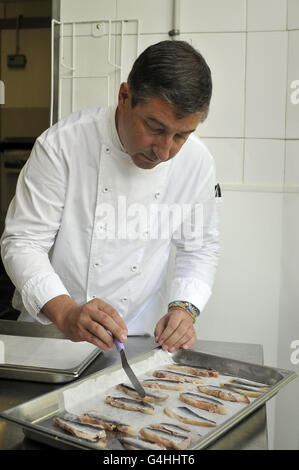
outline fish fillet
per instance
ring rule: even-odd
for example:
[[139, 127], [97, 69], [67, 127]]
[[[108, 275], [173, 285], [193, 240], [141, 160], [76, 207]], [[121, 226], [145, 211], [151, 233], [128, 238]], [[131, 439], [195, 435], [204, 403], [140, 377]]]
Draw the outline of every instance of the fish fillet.
[[214, 427], [217, 425], [216, 422], [206, 418], [191, 410], [187, 407], [183, 406], [172, 409], [168, 408], [164, 408], [164, 413], [169, 417], [177, 419], [183, 423], [198, 426], [210, 427]]
[[122, 421], [113, 420], [103, 415], [96, 410], [91, 410], [86, 412], [80, 416], [80, 422], [90, 424], [92, 425], [102, 427], [107, 430], [112, 431], [118, 431], [126, 433], [132, 435], [136, 435], [137, 433], [136, 429], [132, 426], [128, 424], [121, 422]]
[[153, 415], [154, 413], [154, 407], [148, 403], [140, 402], [140, 401], [122, 397], [116, 396], [118, 397], [107, 396], [105, 400], [105, 403], [118, 408], [124, 409], [130, 411], [135, 411], [147, 414]]
[[196, 393], [188, 392], [186, 393], [182, 393], [179, 395], [179, 399], [184, 402], [188, 404], [207, 411], [223, 415], [226, 414], [226, 410], [223, 404], [220, 402], [211, 398], [205, 397]]
[[140, 384], [144, 387], [154, 388], [172, 390], [180, 391], [184, 390], [184, 386], [182, 382], [172, 380], [162, 379], [159, 380], [155, 379], [146, 379]]
[[256, 398], [260, 396], [265, 392], [260, 389], [255, 388], [253, 387], [249, 387], [244, 385], [229, 383], [221, 383], [220, 386], [225, 388], [229, 388], [244, 395], [248, 397]]
[[148, 426], [154, 429], [158, 429], [163, 430], [175, 435], [185, 435], [191, 432], [191, 429], [186, 426], [182, 425], [175, 424], [169, 423], [161, 423], [157, 424], [151, 424]]
[[134, 388], [122, 383], [116, 386], [116, 389], [122, 391], [132, 397], [145, 402], [161, 402], [165, 400], [170, 396], [166, 394], [158, 392], [153, 393], [151, 392], [146, 392], [146, 396], [142, 398]]
[[146, 439], [164, 446], [172, 448], [177, 450], [181, 450], [185, 449], [190, 446], [191, 441], [191, 437], [186, 435], [175, 435], [172, 433], [165, 430], [158, 429], [154, 429], [150, 427], [145, 427], [140, 430], [140, 434]]
[[266, 384], [256, 382], [245, 379], [238, 379], [234, 378], [236, 379], [231, 379], [230, 382], [233, 383], [242, 385], [252, 387], [259, 389], [263, 391], [268, 391], [271, 386]]
[[99, 448], [105, 448], [108, 442], [104, 439], [106, 436], [104, 429], [95, 427], [90, 425], [78, 422], [70, 421], [61, 417], [55, 417], [53, 420], [55, 424], [66, 431], [75, 436], [96, 444]]
[[185, 374], [177, 372], [171, 371], [159, 370], [157, 370], [153, 372], [153, 376], [160, 378], [163, 378], [180, 382], [185, 382], [198, 384], [200, 383], [204, 383], [206, 382], [202, 379], [190, 374]]
[[219, 376], [219, 372], [215, 370], [206, 368], [202, 368], [193, 366], [182, 365], [176, 364], [168, 364], [166, 367], [167, 369], [180, 372], [180, 371], [184, 373], [191, 374], [198, 376], [207, 377], [217, 377]]
[[223, 390], [223, 388], [214, 386], [208, 386], [201, 385], [197, 386], [197, 388], [200, 392], [225, 400], [229, 401], [236, 402], [250, 403], [249, 399], [244, 395], [238, 392], [232, 391], [227, 390], [227, 391]]

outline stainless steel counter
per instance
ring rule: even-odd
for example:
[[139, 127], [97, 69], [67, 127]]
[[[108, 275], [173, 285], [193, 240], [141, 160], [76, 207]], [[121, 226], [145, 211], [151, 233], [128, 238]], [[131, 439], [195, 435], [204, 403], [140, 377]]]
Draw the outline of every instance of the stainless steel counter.
[[[262, 406], [261, 408], [237, 425], [208, 448], [218, 450], [224, 449], [235, 450], [264, 450], [268, 448], [267, 441], [267, 430], [266, 407]], [[62, 385], [12, 380], [0, 379], [0, 412], [58, 388]], [[261, 346], [252, 344], [204, 341], [199, 341], [193, 349], [199, 351], [258, 364], [263, 364], [263, 352]], [[11, 424], [0, 419], [0, 450], [49, 450], [51, 447], [33, 441], [25, 437], [21, 427]], [[156, 348], [156, 344], [152, 337], [129, 337], [125, 347], [129, 359]], [[78, 380], [107, 367], [120, 363], [119, 355], [115, 349], [110, 352], [105, 352], [94, 360], [82, 374]], [[27, 325], [23, 334], [32, 336], [39, 335], [44, 332], [46, 336], [52, 336], [59, 337], [59, 333], [52, 328], [46, 329], [31, 324], [31, 328]], [[0, 334], [8, 334], [5, 330], [5, 322], [0, 322]], [[16, 323], [14, 335], [20, 327]]]

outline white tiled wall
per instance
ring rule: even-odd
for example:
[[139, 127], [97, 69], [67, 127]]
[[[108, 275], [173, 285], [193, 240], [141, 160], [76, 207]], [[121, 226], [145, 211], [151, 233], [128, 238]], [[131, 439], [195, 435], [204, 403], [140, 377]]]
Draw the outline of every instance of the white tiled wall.
[[[292, 83], [299, 78], [299, 0], [181, 0], [180, 39], [188, 41], [203, 54], [211, 68], [213, 77], [213, 95], [208, 119], [197, 130], [198, 136], [203, 138], [213, 153], [217, 162], [219, 180], [222, 184], [247, 185], [274, 185], [272, 189], [289, 181], [285, 164], [288, 160], [283, 139], [299, 139], [299, 104], [291, 103]], [[151, 44], [169, 38], [168, 33], [173, 27], [173, 0], [87, 0], [83, 3], [79, 0], [61, 0], [61, 21], [86, 21], [139, 19], [139, 36], [135, 35], [138, 27], [126, 24], [121, 44], [120, 36], [111, 36], [111, 58], [118, 64], [122, 50], [122, 72], [108, 66], [105, 53], [108, 42], [107, 34], [100, 38], [89, 37], [78, 37], [77, 43], [76, 66], [86, 75], [105, 73], [110, 70], [110, 87], [109, 102], [116, 101], [120, 82], [125, 80], [136, 56]], [[105, 105], [108, 101], [108, 79], [95, 79], [79, 79], [75, 81], [76, 109], [94, 104]], [[71, 82], [63, 84], [62, 116], [70, 112]], [[66, 50], [65, 59], [71, 61], [72, 48], [65, 40]], [[299, 159], [293, 159], [292, 167], [299, 167]]]
[[285, 138], [285, 117], [286, 95], [287, 55], [287, 32], [262, 32], [260, 33], [248, 33], [247, 38], [246, 88], [246, 125], [245, 136], [249, 138]]

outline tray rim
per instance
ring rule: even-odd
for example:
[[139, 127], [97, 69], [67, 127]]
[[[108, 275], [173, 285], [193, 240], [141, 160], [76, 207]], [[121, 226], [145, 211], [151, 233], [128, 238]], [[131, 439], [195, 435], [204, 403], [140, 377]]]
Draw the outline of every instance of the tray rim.
[[67, 382], [80, 376], [80, 375], [85, 369], [98, 355], [102, 354], [102, 350], [96, 348], [90, 352], [86, 358], [79, 364], [72, 368], [66, 369], [62, 369], [23, 365], [19, 364], [9, 364], [11, 363], [0, 364], [0, 378], [17, 380], [53, 383], [58, 383]]
[[[244, 410], [235, 414], [204, 436], [191, 447], [187, 451], [203, 449], [213, 442], [243, 419], [265, 404], [270, 399], [277, 394], [279, 390], [297, 377], [296, 373], [290, 370], [259, 364], [247, 362], [194, 350], [191, 349], [192, 352], [200, 355], [223, 360], [228, 360], [234, 363], [257, 367], [263, 369], [267, 368], [282, 375], [282, 379], [272, 386], [270, 390], [264, 393], [244, 408]], [[79, 380], [72, 384], [68, 384], [55, 390], [34, 398], [16, 406], [0, 412], [0, 418], [9, 421], [22, 427], [25, 435], [34, 434], [41, 434], [48, 437], [49, 441], [48, 445], [53, 446], [53, 442], [61, 439], [57, 435], [59, 431], [56, 432], [50, 429], [45, 430], [36, 423], [47, 418], [43, 416], [29, 423], [23, 419], [10, 415], [10, 414], [26, 405], [39, 400], [44, 400], [51, 395], [55, 396], [67, 389], [74, 387], [85, 381], [122, 369], [121, 363], [101, 370]], [[77, 438], [72, 436], [64, 435], [62, 440], [64, 440], [71, 446], [82, 449], [96, 449], [93, 445], [88, 443], [82, 442]], [[150, 351], [130, 359], [131, 365], [140, 362], [154, 354], [157, 349], [162, 349], [158, 347]], [[174, 360], [179, 355], [180, 350], [170, 354]], [[48, 417], [56, 414], [59, 408], [48, 415]], [[105, 450], [109, 451], [112, 449], [97, 449], [98, 450]]]

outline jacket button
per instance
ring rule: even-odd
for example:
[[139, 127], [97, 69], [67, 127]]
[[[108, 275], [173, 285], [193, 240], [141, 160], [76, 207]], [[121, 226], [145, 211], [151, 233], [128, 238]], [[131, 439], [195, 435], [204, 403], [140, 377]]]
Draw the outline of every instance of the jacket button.
[[122, 299], [121, 297], [121, 302], [125, 303], [129, 300], [128, 299], [127, 297], [123, 297]]
[[132, 265], [131, 267], [131, 271], [134, 272], [136, 272], [138, 268], [138, 266], [136, 265]]
[[155, 198], [158, 199], [160, 197], [161, 193], [160, 192], [156, 192], [155, 194]]

